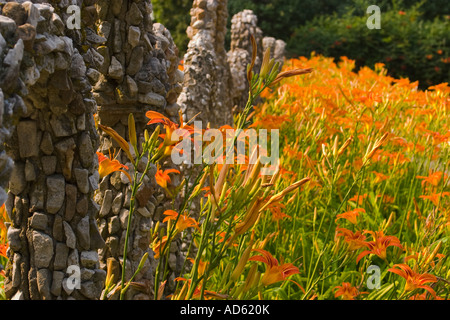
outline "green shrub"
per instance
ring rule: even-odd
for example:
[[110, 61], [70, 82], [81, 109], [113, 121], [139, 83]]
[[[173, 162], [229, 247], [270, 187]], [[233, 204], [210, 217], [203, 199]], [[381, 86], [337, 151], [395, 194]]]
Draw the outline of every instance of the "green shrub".
[[170, 31], [175, 43], [179, 50], [181, 57], [186, 52], [189, 39], [186, 34], [186, 30], [190, 23], [190, 9], [192, 8], [193, 0], [152, 0], [155, 22], [161, 23]]
[[449, 59], [450, 49], [449, 37], [450, 31], [450, 17], [438, 17], [433, 20], [423, 20], [417, 5], [401, 11], [395, 6], [386, 11], [381, 10], [381, 29], [369, 29], [366, 24], [369, 14], [355, 15], [356, 11], [366, 10], [368, 2], [360, 1], [361, 7], [350, 10], [342, 16], [335, 14], [318, 17], [298, 28], [289, 42], [288, 48], [292, 54], [309, 56], [312, 51], [327, 56], [337, 58], [344, 56], [356, 60], [356, 67], [365, 66], [373, 67], [376, 62], [383, 62], [393, 77], [407, 77], [412, 80], [419, 80], [420, 88], [425, 88], [431, 85], [449, 81], [450, 71], [450, 63]]

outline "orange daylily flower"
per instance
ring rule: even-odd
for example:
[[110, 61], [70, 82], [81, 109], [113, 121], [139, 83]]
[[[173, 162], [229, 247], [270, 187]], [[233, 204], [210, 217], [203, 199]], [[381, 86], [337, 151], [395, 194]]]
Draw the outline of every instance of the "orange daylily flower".
[[366, 211], [362, 208], [356, 208], [356, 209], [339, 214], [335, 217], [337, 217], [335, 221], [336, 221], [339, 219], [346, 219], [352, 223], [353, 224], [357, 224], [357, 217], [358, 217], [360, 213], [365, 213]]
[[375, 232], [366, 230], [364, 233], [369, 233], [372, 235], [373, 241], [369, 241], [361, 242], [370, 250], [365, 250], [358, 255], [356, 262], [358, 263], [360, 259], [369, 254], [374, 254], [381, 258], [381, 259], [386, 260], [386, 249], [390, 246], [395, 246], [403, 250], [404, 249], [400, 242], [398, 238], [394, 236], [388, 236], [384, 235], [383, 231], [377, 231]]
[[[248, 261], [259, 261], [265, 263], [267, 266], [266, 271], [262, 277], [261, 281], [264, 286], [267, 286], [277, 282], [287, 280], [285, 279], [291, 275], [300, 273], [299, 269], [291, 263], [285, 263], [280, 266], [278, 260], [271, 255], [268, 251], [260, 249], [251, 249], [263, 255], [261, 256], [259, 255], [249, 258]], [[303, 288], [296, 282], [291, 280], [292, 282], [296, 283], [299, 288], [304, 292], [305, 292]]]
[[154, 255], [154, 259], [158, 259], [160, 256], [162, 252], [162, 250], [164, 250], [166, 246], [168, 238], [167, 236], [163, 236], [161, 240], [159, 240], [155, 239], [151, 245], [151, 247], [155, 254]]
[[444, 180], [447, 179], [447, 174], [443, 174], [445, 173], [439, 171], [435, 172], [434, 173], [430, 171], [429, 176], [416, 176], [416, 178], [421, 179], [423, 179], [422, 184], [423, 187], [426, 183], [433, 185], [431, 186], [438, 186], [438, 185], [442, 179], [443, 175], [444, 176]]
[[0, 208], [0, 243], [6, 243], [7, 241], [7, 229], [5, 223], [6, 222], [10, 222], [10, 220], [8, 214], [7, 215], [5, 204], [3, 204]]
[[7, 258], [6, 252], [9, 246], [8, 244], [0, 244], [0, 256], [5, 257], [3, 258]]
[[128, 170], [128, 167], [122, 164], [116, 159], [112, 160], [104, 155], [103, 153], [99, 152], [97, 152], [98, 159], [99, 163], [99, 167], [98, 172], [99, 170], [100, 179], [102, 179], [106, 176], [114, 172], [118, 171], [124, 173], [127, 177], [131, 183], [132, 179], [128, 172], [127, 171], [121, 169], [125, 169]]
[[357, 288], [352, 286], [351, 284], [347, 282], [343, 282], [341, 286], [337, 286], [334, 288], [338, 290], [335, 293], [335, 297], [342, 297], [343, 300], [355, 300], [355, 298], [359, 295], [364, 294], [368, 294], [368, 292], [360, 292]]
[[405, 291], [412, 291], [421, 288], [427, 291], [435, 297], [436, 297], [436, 292], [428, 285], [424, 285], [427, 283], [433, 283], [437, 282], [436, 276], [426, 273], [420, 274], [412, 270], [408, 265], [404, 264], [396, 264], [391, 268], [387, 271], [397, 274], [406, 279]]
[[194, 219], [189, 217], [185, 215], [180, 214], [173, 210], [166, 210], [163, 214], [167, 216], [163, 219], [163, 222], [166, 222], [170, 220], [176, 221], [178, 216], [178, 220], [175, 227], [177, 231], [177, 233], [182, 231], [188, 228], [193, 227], [197, 229], [200, 229], [198, 225], [198, 222]]
[[349, 201], [353, 201], [357, 203], [358, 205], [362, 205], [364, 199], [366, 199], [368, 195], [366, 194], [362, 194], [364, 195], [356, 195], [353, 197], [347, 200]]
[[349, 251], [353, 251], [364, 247], [364, 242], [366, 238], [366, 237], [361, 231], [357, 231], [354, 233], [350, 230], [344, 228], [336, 227], [336, 236], [340, 237], [344, 237], [344, 241], [348, 244], [348, 249]]
[[[179, 114], [180, 120], [180, 125], [173, 122], [170, 119], [159, 113], [154, 111], [147, 111], [145, 116], [151, 120], [146, 124], [148, 125], [162, 123], [166, 131], [165, 134], [160, 134], [160, 137], [164, 139], [163, 143], [160, 146], [160, 148], [165, 148], [164, 155], [167, 156], [171, 154], [172, 150], [182, 139], [187, 137], [191, 135], [194, 131], [194, 127], [184, 124], [181, 111]], [[173, 134], [176, 133], [179, 137], [179, 139], [174, 139]]]
[[424, 195], [419, 196], [420, 198], [429, 200], [436, 206], [438, 206], [440, 201], [441, 197], [450, 196], [450, 192], [443, 192], [441, 193], [435, 193], [428, 196]]
[[388, 179], [389, 177], [381, 173], [374, 171], [371, 172], [374, 173], [376, 177], [373, 181], [375, 182], [373, 183], [377, 183]]
[[170, 182], [171, 184], [171, 179], [169, 175], [171, 173], [176, 173], [180, 174], [180, 171], [175, 169], [168, 169], [163, 171], [163, 170], [158, 169], [156, 175], [155, 173], [155, 178], [158, 185], [160, 185], [163, 189], [167, 190], [167, 187]]

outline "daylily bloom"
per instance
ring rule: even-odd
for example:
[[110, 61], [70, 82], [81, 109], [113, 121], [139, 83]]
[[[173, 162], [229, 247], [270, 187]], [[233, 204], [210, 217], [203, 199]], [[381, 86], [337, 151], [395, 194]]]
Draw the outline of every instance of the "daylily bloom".
[[400, 242], [398, 238], [394, 236], [388, 236], [384, 235], [383, 231], [378, 231], [374, 232], [365, 230], [364, 233], [369, 233], [373, 236], [373, 241], [361, 242], [370, 250], [365, 250], [358, 255], [356, 262], [358, 263], [360, 259], [369, 254], [374, 254], [381, 258], [381, 259], [386, 260], [386, 251], [387, 247], [391, 246], [395, 246], [403, 250], [404, 249]]
[[419, 197], [423, 199], [427, 199], [429, 200], [436, 206], [438, 206], [440, 201], [441, 197], [448, 196], [450, 196], [450, 192], [444, 192], [440, 193], [435, 193], [428, 196], [424, 195], [422, 195]]
[[193, 227], [197, 229], [199, 229], [198, 222], [194, 219], [189, 217], [185, 215], [179, 214], [176, 211], [172, 210], [166, 210], [164, 213], [166, 216], [162, 222], [166, 222], [170, 220], [176, 221], [178, 216], [178, 220], [175, 227], [177, 231], [177, 233], [182, 231], [188, 228]]
[[163, 171], [158, 169], [156, 175], [155, 173], [155, 178], [158, 185], [160, 185], [163, 189], [167, 190], [168, 183], [171, 183], [171, 179], [169, 175], [169, 173], [176, 173], [180, 174], [180, 171], [175, 169], [168, 169]]
[[412, 270], [408, 265], [404, 264], [396, 264], [391, 268], [387, 271], [395, 273], [406, 279], [405, 291], [412, 291], [421, 288], [427, 291], [435, 297], [436, 297], [436, 292], [428, 285], [424, 285], [427, 283], [433, 283], [437, 282], [436, 276], [426, 273], [420, 274]]
[[347, 282], [343, 282], [341, 286], [337, 286], [334, 288], [338, 290], [334, 293], [336, 298], [342, 296], [343, 301], [344, 300], [355, 300], [355, 296], [356, 297], [361, 294], [367, 294], [367, 292], [360, 292], [357, 288], [352, 286], [351, 284]]
[[429, 176], [416, 176], [417, 179], [423, 179], [422, 184], [423, 187], [426, 183], [433, 185], [431, 186], [438, 186], [439, 182], [441, 181], [443, 176], [444, 176], [444, 180], [447, 179], [447, 175], [442, 172], [439, 171], [432, 173], [431, 170]]
[[350, 230], [343, 228], [337, 227], [336, 230], [336, 236], [340, 237], [338, 236], [344, 237], [344, 241], [348, 244], [348, 249], [349, 251], [353, 251], [361, 248], [364, 247], [364, 242], [366, 238], [366, 236], [362, 234], [361, 230], [354, 233]]
[[365, 213], [366, 211], [362, 208], [356, 208], [356, 209], [342, 213], [337, 215], [336, 221], [339, 219], [346, 219], [352, 223], [352, 224], [356, 224], [357, 222], [357, 217], [358, 217], [360, 213]]
[[2, 256], [6, 258], [7, 258], [6, 252], [8, 248], [8, 244], [0, 244], [0, 256]]
[[[194, 127], [184, 124], [181, 112], [180, 113], [180, 125], [173, 122], [170, 119], [159, 113], [154, 111], [147, 111], [145, 116], [151, 120], [146, 124], [148, 125], [162, 123], [166, 131], [165, 134], [161, 134], [160, 137], [164, 139], [163, 143], [160, 146], [160, 148], [164, 148], [164, 156], [170, 155], [173, 149], [180, 141], [180, 139], [185, 138], [189, 136], [194, 132]], [[178, 139], [175, 139], [174, 134], [175, 132], [178, 136]]]
[[163, 253], [162, 250], [165, 249], [165, 248], [168, 238], [167, 236], [163, 236], [161, 240], [155, 239], [151, 245], [152, 250], [155, 252], [154, 258], [157, 259], [160, 257], [161, 253]]
[[100, 179], [102, 179], [106, 176], [114, 172], [118, 171], [123, 173], [126, 175], [130, 182], [132, 181], [131, 177], [128, 172], [122, 169], [124, 169], [128, 170], [128, 167], [122, 164], [116, 159], [112, 160], [104, 155], [103, 153], [99, 152], [97, 152], [98, 159], [99, 163], [99, 167], [98, 172], [99, 170]]
[[[280, 266], [278, 260], [271, 255], [268, 251], [260, 249], [251, 249], [263, 255], [261, 256], [259, 255], [249, 258], [248, 261], [259, 261], [265, 263], [267, 266], [266, 271], [262, 277], [261, 281], [264, 286], [267, 286], [277, 282], [287, 280], [285, 279], [291, 275], [300, 273], [299, 269], [291, 263], [285, 263]], [[304, 293], [304, 289], [300, 285], [295, 282], [291, 280], [292, 282], [296, 283], [299, 287]]]
[[282, 209], [285, 209], [285, 205], [281, 203], [278, 201], [279, 202], [274, 202], [270, 203], [267, 209], [269, 209], [272, 214], [272, 219], [273, 221], [277, 221], [286, 218], [290, 218], [292, 217], [282, 212]]
[[5, 204], [3, 204], [0, 208], [0, 243], [6, 243], [7, 239], [6, 237], [7, 233], [7, 229], [5, 225], [5, 222], [10, 222], [9, 216], [8, 215], [6, 211]]

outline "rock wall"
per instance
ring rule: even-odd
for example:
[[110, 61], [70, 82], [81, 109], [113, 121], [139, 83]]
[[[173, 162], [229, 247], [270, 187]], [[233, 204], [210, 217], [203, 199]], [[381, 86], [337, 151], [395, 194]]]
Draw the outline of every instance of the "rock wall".
[[202, 120], [204, 129], [209, 121], [214, 129], [225, 124], [232, 124], [232, 102], [229, 97], [232, 96], [233, 85], [225, 47], [226, 24], [228, 15], [227, 8], [227, 0], [194, 0], [191, 12], [191, 23], [187, 30], [187, 34], [190, 39], [187, 52], [184, 57], [184, 70], [185, 74], [183, 90], [178, 99], [178, 103], [185, 116], [185, 120], [189, 120], [198, 113], [202, 112], [195, 120]]
[[[136, 120], [137, 131], [142, 141], [144, 129], [149, 120], [145, 116], [146, 111], [153, 110], [178, 119], [178, 107], [176, 101], [180, 92], [183, 73], [178, 70], [178, 51], [168, 30], [162, 24], [151, 22], [152, 5], [150, 1], [119, 0], [114, 1], [97, 1], [96, 6], [98, 19], [92, 29], [97, 31], [101, 41], [92, 45], [87, 54], [92, 56], [92, 63], [88, 63], [89, 78], [93, 87], [93, 93], [98, 105], [98, 114], [100, 123], [113, 128], [128, 141], [128, 114], [133, 113]], [[153, 258], [153, 251], [149, 248], [151, 231], [155, 222], [164, 220], [163, 212], [168, 209], [172, 209], [171, 200], [166, 198], [164, 192], [155, 182], [156, 167], [152, 167], [137, 194], [136, 210], [133, 216], [127, 256], [126, 280], [130, 279], [136, 270], [143, 255], [148, 251], [149, 257], [144, 267], [134, 281], [140, 283], [144, 289], [138, 291], [132, 288], [127, 292], [126, 299], [152, 299], [154, 292], [154, 277], [156, 262]], [[100, 183], [100, 187], [94, 198], [100, 207], [98, 222], [101, 234], [106, 242], [106, 247], [99, 251], [102, 268], [110, 261], [116, 281], [120, 279], [131, 192], [129, 181], [123, 173], [117, 172], [104, 178]], [[110, 137], [101, 132], [99, 151], [105, 154], [118, 147]], [[182, 262], [175, 253], [178, 249], [175, 242], [168, 262], [171, 270], [171, 279], [175, 279], [175, 272]], [[118, 159], [132, 169], [132, 163], [122, 152]], [[138, 168], [141, 173], [144, 171], [146, 162], [142, 161]], [[170, 281], [167, 286], [168, 290], [173, 289], [174, 281]]]
[[[16, 128], [6, 144], [7, 153], [15, 163], [10, 180], [6, 208], [12, 222], [8, 230], [8, 238], [10, 247], [8, 251], [9, 261], [6, 271], [5, 291], [8, 298], [17, 299], [98, 299], [103, 287], [106, 274], [100, 267], [97, 251], [106, 244], [100, 235], [95, 219], [98, 209], [92, 199], [94, 190], [98, 188], [98, 175], [95, 151], [99, 145], [93, 117], [96, 107], [83, 58], [71, 39], [65, 35], [65, 23], [50, 5], [26, 1], [22, 3], [10, 2], [2, 5], [1, 28], [2, 37], [11, 45], [3, 61], [3, 66], [9, 66], [2, 72], [0, 85], [8, 101], [15, 101], [13, 110], [22, 109]], [[80, 271], [81, 283], [70, 283], [70, 277]]]

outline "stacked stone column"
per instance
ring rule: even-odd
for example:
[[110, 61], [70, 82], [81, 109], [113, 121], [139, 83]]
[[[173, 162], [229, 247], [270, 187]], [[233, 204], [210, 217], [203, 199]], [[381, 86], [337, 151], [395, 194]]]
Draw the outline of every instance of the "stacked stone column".
[[[98, 30], [98, 36], [104, 38], [104, 44], [97, 45], [89, 51], [93, 61], [88, 72], [98, 106], [99, 123], [113, 128], [128, 142], [128, 115], [133, 112], [136, 122], [137, 132], [142, 143], [144, 129], [149, 120], [145, 116], [146, 111], [151, 110], [171, 116], [178, 121], [178, 107], [176, 101], [181, 90], [182, 72], [178, 70], [178, 51], [168, 30], [160, 24], [153, 24], [151, 20], [152, 5], [150, 1], [116, 0], [112, 1], [98, 1], [95, 5], [98, 18], [94, 30]], [[153, 166], [144, 179], [144, 183], [136, 194], [136, 210], [133, 215], [127, 255], [126, 279], [129, 280], [136, 270], [143, 255], [149, 252], [149, 258], [141, 271], [133, 281], [141, 283], [141, 291], [131, 287], [125, 299], [152, 299], [154, 295], [154, 276], [156, 264], [152, 251], [149, 247], [153, 225], [164, 218], [163, 212], [168, 209], [172, 209], [171, 200], [166, 198], [164, 192], [156, 183], [155, 178], [156, 168]], [[123, 173], [117, 172], [104, 178], [100, 183], [100, 187], [94, 198], [100, 207], [98, 223], [101, 234], [106, 242], [106, 247], [99, 252], [102, 266], [105, 270], [109, 261], [116, 283], [120, 280], [131, 193], [129, 181]], [[108, 135], [101, 133], [99, 150], [108, 156], [109, 151], [119, 150], [118, 146]], [[171, 271], [170, 279], [175, 279], [175, 272], [179, 270], [182, 262], [175, 253], [179, 249], [176, 241], [172, 247], [169, 263]], [[129, 167], [131, 176], [133, 165], [122, 151], [118, 159]], [[141, 173], [145, 170], [146, 158], [139, 165], [138, 169]], [[175, 282], [169, 281], [167, 288], [172, 290]], [[151, 126], [150, 133], [155, 128]]]
[[[5, 291], [8, 298], [19, 299], [95, 299], [99, 297], [104, 285], [106, 273], [100, 267], [97, 251], [106, 244], [100, 235], [95, 219], [98, 209], [92, 199], [94, 190], [98, 188], [98, 175], [95, 151], [99, 142], [92, 114], [97, 110], [86, 75], [87, 70], [82, 56], [74, 46], [72, 40], [65, 35], [65, 24], [50, 5], [27, 2], [22, 3], [10, 2], [2, 6], [2, 36], [15, 46], [6, 53], [11, 57], [8, 70], [1, 75], [1, 87], [10, 99], [16, 97], [15, 109], [19, 105], [23, 110], [12, 137], [7, 141], [7, 153], [15, 162], [10, 181], [6, 208], [12, 222], [8, 230], [8, 238], [10, 247], [8, 251], [9, 261], [6, 271]], [[75, 282], [68, 281], [72, 275]]]
[[225, 40], [227, 16], [227, 0], [194, 0], [191, 12], [191, 23], [187, 30], [190, 40], [187, 51], [184, 57], [184, 67], [185, 75], [183, 89], [178, 101], [187, 121], [200, 112], [197, 120], [202, 120], [204, 128], [209, 121], [213, 129], [225, 124], [232, 124], [232, 97], [233, 85], [225, 47]]

